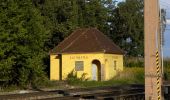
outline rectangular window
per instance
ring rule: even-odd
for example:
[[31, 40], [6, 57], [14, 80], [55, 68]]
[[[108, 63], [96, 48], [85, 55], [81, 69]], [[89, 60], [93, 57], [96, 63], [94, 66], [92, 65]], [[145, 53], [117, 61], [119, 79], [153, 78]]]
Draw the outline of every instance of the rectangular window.
[[114, 61], [114, 70], [116, 70], [117, 65], [117, 61]]
[[75, 61], [75, 71], [83, 71], [84, 69], [84, 62], [82, 61]]

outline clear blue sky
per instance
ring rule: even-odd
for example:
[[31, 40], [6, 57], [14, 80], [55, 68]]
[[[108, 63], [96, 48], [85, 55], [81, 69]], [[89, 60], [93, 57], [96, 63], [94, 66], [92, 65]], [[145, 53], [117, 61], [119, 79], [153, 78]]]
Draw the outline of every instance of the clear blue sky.
[[[170, 57], [170, 24], [168, 25], [167, 25], [164, 35], [165, 43], [163, 47], [163, 51], [164, 57]], [[166, 18], [170, 19], [170, 0], [159, 0], [160, 2], [160, 7], [166, 9], [166, 14], [167, 12], [166, 16], [167, 14]], [[122, 1], [126, 1], [124, 0], [115, 0], [119, 2]]]

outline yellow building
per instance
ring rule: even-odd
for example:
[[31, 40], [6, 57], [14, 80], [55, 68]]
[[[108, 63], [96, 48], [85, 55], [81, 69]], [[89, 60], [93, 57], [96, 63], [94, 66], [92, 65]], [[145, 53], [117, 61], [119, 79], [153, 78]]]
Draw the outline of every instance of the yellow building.
[[56, 47], [50, 52], [50, 80], [65, 80], [70, 72], [73, 71], [77, 72], [77, 77], [81, 77], [84, 72], [86, 75], [85, 77], [91, 80], [97, 80], [101, 81], [108, 80], [114, 77], [117, 73], [118, 72], [123, 70], [123, 53], [121, 49], [116, 45], [107, 37], [101, 32], [98, 30], [94, 28], [86, 28], [82, 29], [78, 29], [75, 31]]

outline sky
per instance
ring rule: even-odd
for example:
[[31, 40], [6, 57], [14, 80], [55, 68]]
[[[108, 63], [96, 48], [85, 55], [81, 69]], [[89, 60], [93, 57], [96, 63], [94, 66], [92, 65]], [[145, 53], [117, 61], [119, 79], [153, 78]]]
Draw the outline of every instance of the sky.
[[[166, 27], [165, 34], [164, 32], [165, 43], [163, 47], [163, 51], [164, 57], [170, 57], [170, 24], [167, 24]], [[160, 7], [166, 9], [166, 18], [169, 19], [170, 19], [170, 0], [160, 0]]]
[[[165, 58], [168, 57], [170, 58], [170, 24], [167, 24], [166, 27], [164, 34], [164, 39], [165, 43], [164, 41], [163, 51], [163, 55]], [[160, 7], [166, 9], [166, 18], [169, 19], [170, 19], [170, 0], [159, 0], [160, 4]], [[124, 1], [126, 0], [117, 0], [119, 2]]]

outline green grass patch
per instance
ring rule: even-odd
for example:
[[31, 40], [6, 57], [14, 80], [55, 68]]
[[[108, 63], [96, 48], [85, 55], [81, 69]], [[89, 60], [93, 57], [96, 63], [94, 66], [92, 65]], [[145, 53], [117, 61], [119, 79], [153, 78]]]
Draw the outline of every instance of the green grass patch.
[[77, 75], [77, 73], [72, 71], [68, 76], [67, 81], [69, 85], [84, 87], [92, 87], [107, 86], [116, 85], [131, 84], [137, 83], [140, 84], [144, 84], [144, 68], [138, 67], [133, 67], [129, 68], [125, 68], [124, 71], [120, 72], [113, 78], [107, 81], [90, 81], [84, 77], [85, 74], [81, 76], [83, 77], [78, 78]]
[[164, 77], [166, 81], [169, 80], [170, 80], [170, 58], [166, 58], [164, 61]]
[[131, 83], [135, 83], [144, 84], [144, 77], [145, 79], [144, 74], [144, 68], [140, 67], [130, 67], [132, 68], [127, 67], [129, 68], [124, 68], [124, 71], [123, 71], [119, 73], [118, 74], [117, 76], [112, 79], [119, 80], [127, 80]]
[[20, 90], [21, 88], [15, 85], [9, 85], [11, 86], [1, 87], [0, 88], [0, 94], [2, 94], [4, 92], [11, 92], [16, 90]]

